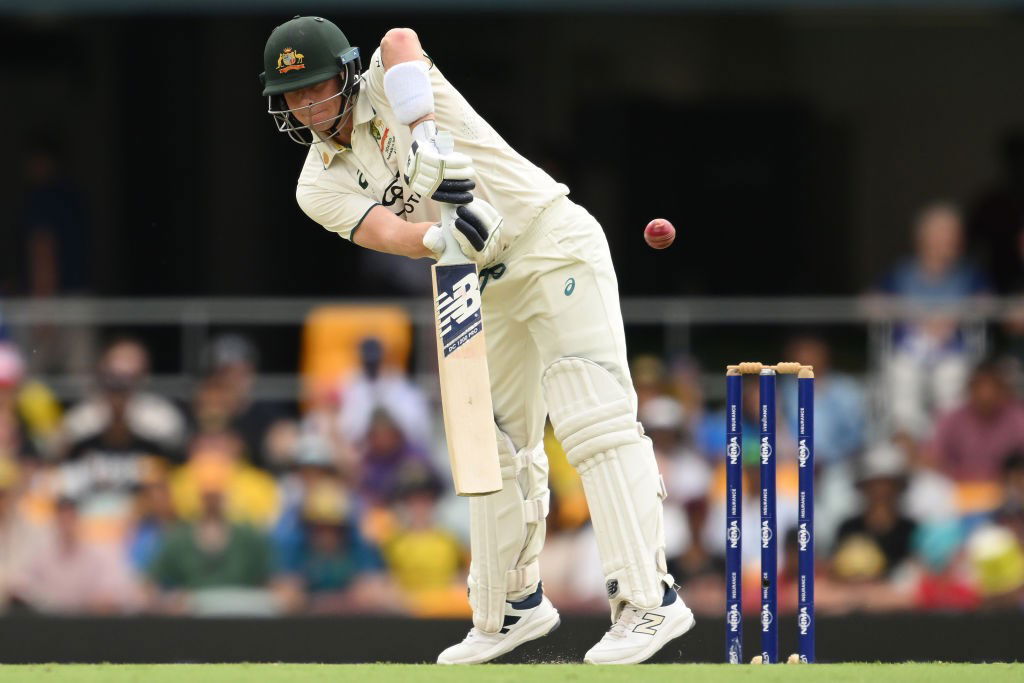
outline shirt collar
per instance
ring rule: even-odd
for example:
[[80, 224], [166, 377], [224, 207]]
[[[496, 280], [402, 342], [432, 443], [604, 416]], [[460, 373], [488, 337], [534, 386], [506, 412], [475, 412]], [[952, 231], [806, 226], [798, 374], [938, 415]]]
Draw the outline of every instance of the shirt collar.
[[[355, 127], [366, 123], [375, 118], [376, 113], [368, 97], [357, 95], [356, 101], [352, 111], [353, 123], [353, 139], [355, 135]], [[332, 139], [326, 140], [321, 139], [315, 144], [321, 160], [325, 168], [329, 167], [336, 156], [350, 149]]]

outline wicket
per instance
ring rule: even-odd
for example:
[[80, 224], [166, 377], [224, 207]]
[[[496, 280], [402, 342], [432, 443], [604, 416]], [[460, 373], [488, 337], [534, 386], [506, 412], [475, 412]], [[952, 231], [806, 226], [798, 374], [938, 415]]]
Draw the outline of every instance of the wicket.
[[793, 362], [770, 365], [754, 362], [727, 366], [726, 443], [726, 662], [742, 663], [742, 389], [743, 375], [759, 374], [760, 467], [761, 607], [761, 654], [753, 661], [767, 664], [778, 662], [778, 630], [776, 494], [776, 374], [796, 374], [798, 378], [798, 615], [798, 656], [800, 662], [810, 663], [815, 661], [814, 627], [814, 558], [813, 535], [814, 501], [813, 487], [814, 469], [813, 427], [814, 423], [814, 375], [812, 367]]

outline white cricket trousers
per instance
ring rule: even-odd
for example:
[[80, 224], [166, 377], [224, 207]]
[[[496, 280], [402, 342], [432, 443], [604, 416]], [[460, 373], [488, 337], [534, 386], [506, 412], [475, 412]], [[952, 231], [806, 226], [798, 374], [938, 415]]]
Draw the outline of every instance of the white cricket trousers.
[[562, 357], [577, 357], [591, 360], [608, 370], [628, 394], [635, 412], [636, 398], [629, 372], [617, 281], [605, 235], [598, 221], [585, 209], [563, 196], [539, 214], [530, 230], [514, 243], [502, 260], [484, 272], [483, 312], [492, 394], [496, 423], [513, 441], [517, 449], [541, 443], [547, 411], [541, 385], [542, 373], [551, 363]]

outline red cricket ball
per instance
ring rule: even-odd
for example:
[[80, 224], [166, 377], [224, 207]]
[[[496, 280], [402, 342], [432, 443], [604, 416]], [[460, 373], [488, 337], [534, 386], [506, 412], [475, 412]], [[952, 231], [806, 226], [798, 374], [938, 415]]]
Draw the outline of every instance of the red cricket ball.
[[655, 249], [664, 249], [671, 245], [675, 239], [676, 231], [672, 223], [666, 219], [660, 218], [656, 218], [647, 225], [644, 231], [644, 239], [649, 246]]

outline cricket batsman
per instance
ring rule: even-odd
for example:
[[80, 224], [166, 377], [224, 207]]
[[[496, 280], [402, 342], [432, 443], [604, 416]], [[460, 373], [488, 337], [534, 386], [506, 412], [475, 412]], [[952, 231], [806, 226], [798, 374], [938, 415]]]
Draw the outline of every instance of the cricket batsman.
[[[363, 69], [360, 53], [336, 25], [320, 17], [297, 17], [273, 29], [264, 51], [263, 93], [279, 130], [309, 148], [295, 194], [302, 211], [325, 228], [365, 248], [413, 258], [439, 258], [444, 248], [439, 202], [458, 204], [455, 235], [462, 252], [480, 267], [484, 327], [503, 489], [470, 499], [472, 561], [468, 582], [474, 625], [464, 640], [440, 653], [438, 664], [485, 663], [557, 628], [559, 613], [543, 594], [538, 557], [544, 540], [549, 498], [546, 457], [542, 444], [546, 416], [582, 479], [601, 558], [613, 626], [585, 655], [584, 662], [599, 664], [639, 663], [694, 626], [694, 617], [678, 595], [666, 563], [661, 503], [666, 494], [651, 445], [636, 417], [636, 398], [629, 373], [617, 282], [606, 238], [596, 219], [568, 198], [569, 190], [511, 148], [449, 82], [425, 52], [415, 31], [405, 28], [389, 29]], [[450, 131], [456, 151], [442, 155], [436, 143], [437, 131]]]

